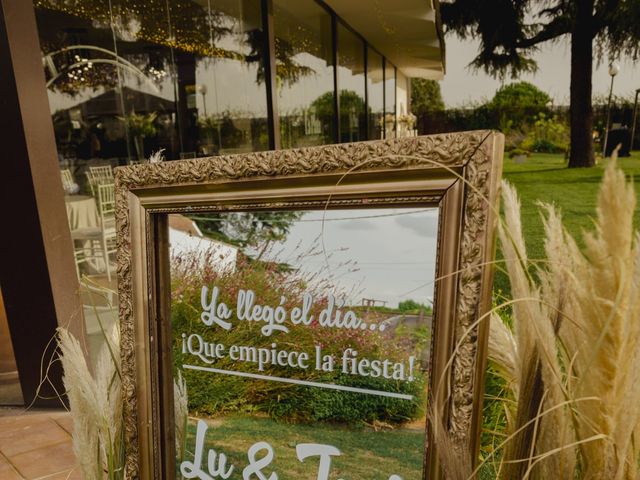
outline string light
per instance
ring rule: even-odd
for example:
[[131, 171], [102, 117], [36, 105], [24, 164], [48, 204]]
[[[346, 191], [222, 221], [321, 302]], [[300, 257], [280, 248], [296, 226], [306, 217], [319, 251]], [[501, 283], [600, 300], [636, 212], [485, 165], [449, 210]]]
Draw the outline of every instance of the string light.
[[[110, 28], [113, 22], [117, 37], [126, 42], [138, 40], [193, 54], [199, 57], [239, 61], [245, 63], [258, 62], [257, 82], [264, 82], [264, 74], [260, 60], [262, 56], [262, 34], [257, 30], [244, 31], [242, 26], [238, 32], [237, 20], [222, 12], [204, 8], [191, 1], [173, 0], [167, 3], [157, 0], [118, 1], [114, 11], [118, 13], [112, 18], [107, 4], [99, 0], [84, 0], [73, 2], [54, 0], [34, 0], [35, 8], [57, 11], [88, 20], [96, 28]], [[276, 75], [279, 81], [288, 85], [294, 84], [301, 78], [316, 73], [311, 67], [299, 63], [293, 58], [297, 53], [305, 52], [318, 56], [321, 42], [316, 38], [317, 34], [300, 24], [289, 25], [285, 40], [276, 36]], [[72, 93], [83, 87], [114, 87], [117, 83], [117, 67], [106, 65], [93, 65], [89, 59], [76, 55], [76, 62], [83, 65], [72, 69], [55, 82], [55, 88], [66, 93]], [[161, 83], [169, 74], [162, 64], [149, 62], [141, 68], [154, 83]], [[215, 39], [242, 36], [236, 40], [238, 52], [215, 46]]]

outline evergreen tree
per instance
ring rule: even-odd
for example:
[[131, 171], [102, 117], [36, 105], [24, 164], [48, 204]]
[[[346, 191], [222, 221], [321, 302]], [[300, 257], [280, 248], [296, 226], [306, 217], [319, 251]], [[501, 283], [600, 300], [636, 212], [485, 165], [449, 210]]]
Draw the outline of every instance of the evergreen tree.
[[571, 44], [570, 105], [571, 147], [569, 167], [580, 167], [593, 166], [595, 162], [592, 138], [593, 122], [592, 95], [592, 67], [594, 58], [601, 59], [606, 54], [612, 59], [624, 54], [636, 59], [640, 51], [640, 0], [451, 0], [441, 4], [442, 20], [448, 31], [462, 38], [477, 38], [481, 41], [480, 51], [472, 63], [476, 68], [481, 68], [492, 75], [502, 77], [509, 73], [514, 77], [523, 72], [535, 71], [537, 63], [530, 57], [542, 43], [569, 36]]
[[424, 113], [430, 113], [444, 110], [444, 104], [441, 93], [440, 85], [437, 81], [417, 78], [411, 79], [411, 112], [417, 115]]

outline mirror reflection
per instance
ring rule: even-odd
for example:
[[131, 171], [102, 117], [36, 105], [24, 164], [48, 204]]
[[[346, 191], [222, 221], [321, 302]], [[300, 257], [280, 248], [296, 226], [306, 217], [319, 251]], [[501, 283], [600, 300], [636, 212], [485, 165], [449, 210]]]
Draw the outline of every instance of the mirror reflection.
[[422, 479], [432, 319], [438, 209], [417, 207], [312, 211], [265, 211], [200, 214], [190, 217], [170, 215], [172, 314], [177, 478], [334, 479]]

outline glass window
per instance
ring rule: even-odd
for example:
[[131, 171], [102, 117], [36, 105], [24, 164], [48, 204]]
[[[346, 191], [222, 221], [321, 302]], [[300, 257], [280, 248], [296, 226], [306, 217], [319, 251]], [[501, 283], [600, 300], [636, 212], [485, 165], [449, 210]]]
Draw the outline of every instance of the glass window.
[[385, 78], [384, 82], [385, 102], [385, 134], [386, 138], [395, 138], [396, 126], [396, 90], [395, 67], [389, 62], [385, 60]]
[[334, 106], [334, 70], [332, 57], [331, 16], [313, 0], [274, 0], [274, 22], [277, 72], [278, 106], [280, 118], [281, 144], [283, 148], [299, 147], [333, 143], [335, 111]]
[[268, 149], [266, 90], [264, 78], [262, 18], [260, 0], [126, 0], [61, 2], [56, 0], [34, 0], [51, 114], [53, 122], [78, 275], [83, 279], [81, 291], [92, 355], [97, 352], [102, 336], [99, 325], [117, 321], [117, 298], [115, 294], [115, 231], [102, 227], [101, 242], [82, 237], [82, 233], [113, 222], [113, 210], [109, 188], [113, 189], [113, 166], [146, 160], [154, 152], [162, 151], [166, 159], [174, 159]]
[[49, 97], [60, 156], [80, 167], [87, 162], [100, 162], [114, 165], [143, 160], [153, 152], [162, 149], [167, 160], [207, 155], [268, 149], [266, 94], [262, 57], [263, 36], [259, 0], [136, 1], [114, 0], [107, 2], [77, 1], [73, 5], [49, 0], [36, 0], [36, 11], [47, 79]]
[[383, 57], [371, 48], [367, 49], [367, 89], [368, 103], [369, 125], [369, 139], [373, 140], [383, 138], [384, 114], [384, 80]]
[[353, 142], [367, 139], [366, 124], [365, 93], [364, 45], [361, 39], [345, 27], [339, 23], [338, 28], [338, 77], [340, 120], [340, 142]]
[[[172, 35], [168, 3], [157, 1], [141, 10], [149, 13], [141, 16], [134, 10], [135, 6], [126, 0], [112, 0], [106, 3], [106, 9], [109, 14], [99, 25], [93, 24], [96, 29], [108, 29], [114, 42], [110, 48], [118, 57], [118, 68], [115, 73], [118, 84], [114, 94], [123, 113], [115, 119], [106, 115], [101, 119], [113, 128], [123, 129], [126, 136], [126, 152], [119, 152], [127, 155], [128, 161], [143, 161], [156, 151], [162, 151], [166, 159], [181, 159], [187, 144], [187, 129], [182, 129], [181, 104], [176, 97], [178, 78], [174, 63], [175, 53], [168, 40]], [[83, 0], [78, 6], [90, 7], [93, 3]], [[99, 60], [103, 52], [96, 52], [92, 56]], [[83, 15], [74, 10], [74, 15]]]
[[[179, 39], [182, 31], [191, 33], [181, 47], [195, 81], [189, 85], [185, 85], [187, 109], [197, 115], [198, 143], [199, 153], [207, 155], [249, 152], [269, 149], [266, 92], [263, 57], [263, 33], [259, 0], [220, 0], [216, 1], [198, 0], [197, 17], [193, 17], [188, 9], [179, 16], [172, 16]], [[178, 11], [191, 2], [182, 3], [176, 0], [170, 4]]]

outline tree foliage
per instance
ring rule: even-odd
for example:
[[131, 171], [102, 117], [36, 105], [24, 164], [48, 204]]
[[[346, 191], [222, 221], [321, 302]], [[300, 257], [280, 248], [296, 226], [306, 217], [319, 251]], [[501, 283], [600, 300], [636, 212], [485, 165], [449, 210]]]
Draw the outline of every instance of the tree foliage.
[[[311, 107], [320, 121], [323, 129], [322, 133], [325, 143], [330, 143], [333, 139], [334, 111], [335, 113], [334, 102], [334, 94], [332, 90], [319, 96], [311, 103]], [[342, 89], [339, 94], [340, 114], [340, 121], [342, 125], [348, 125], [351, 112], [355, 112], [358, 114], [365, 112], [365, 101], [358, 93], [352, 90]]]
[[500, 119], [499, 126], [504, 132], [512, 128], [521, 129], [534, 123], [536, 117], [540, 114], [547, 113], [549, 104], [551, 100], [548, 94], [538, 88], [534, 85], [528, 82], [516, 82], [500, 87], [496, 92], [491, 101], [487, 103], [486, 108], [496, 113]]
[[441, 111], [445, 108], [441, 93], [440, 84], [434, 80], [415, 78], [411, 80], [411, 109], [414, 114], [428, 113]]
[[[340, 90], [339, 98], [341, 115], [347, 116], [351, 110], [358, 112], [364, 111], [365, 101], [356, 91], [346, 90]], [[320, 118], [329, 120], [333, 118], [334, 114], [334, 95], [332, 90], [321, 95], [314, 100], [311, 105], [315, 111], [316, 115]]]
[[289, 232], [294, 222], [302, 216], [301, 212], [284, 211], [280, 212], [257, 212], [240, 212], [220, 213], [209, 216], [198, 216], [193, 218], [204, 233], [212, 237], [240, 247], [253, 246], [263, 247], [272, 242], [284, 240]]
[[[573, 34], [576, 24], [576, 7], [582, 0], [547, 0], [543, 1], [525, 0], [454, 0], [441, 3], [442, 20], [449, 31], [464, 39], [472, 38], [481, 40], [480, 51], [473, 61], [472, 66], [483, 69], [489, 74], [500, 77], [510, 75], [514, 78], [524, 72], [535, 72], [538, 66], [532, 57], [541, 43], [556, 40]], [[589, 20], [592, 38], [596, 43], [596, 58], [602, 58], [605, 54], [613, 58], [625, 54], [636, 60], [640, 54], [640, 0], [591, 0], [593, 4], [592, 14]]]
[[595, 162], [592, 133], [593, 129], [592, 86], [592, 66], [594, 58], [601, 59], [606, 54], [611, 60], [624, 54], [636, 60], [640, 53], [640, 0], [472, 0], [450, 0], [441, 4], [441, 17], [448, 31], [462, 38], [472, 38], [480, 40], [479, 52], [472, 62], [472, 66], [483, 69], [489, 74], [501, 78], [510, 75], [514, 78], [524, 72], [534, 72], [538, 67], [532, 56], [542, 43], [568, 37], [571, 42], [571, 86], [570, 93], [571, 145], [569, 161], [569, 167], [593, 166]]
[[541, 90], [531, 83], [522, 81], [513, 83], [499, 87], [489, 105], [495, 108], [501, 108], [512, 109], [516, 108], [525, 110], [526, 109], [545, 108], [551, 100], [548, 94]]

